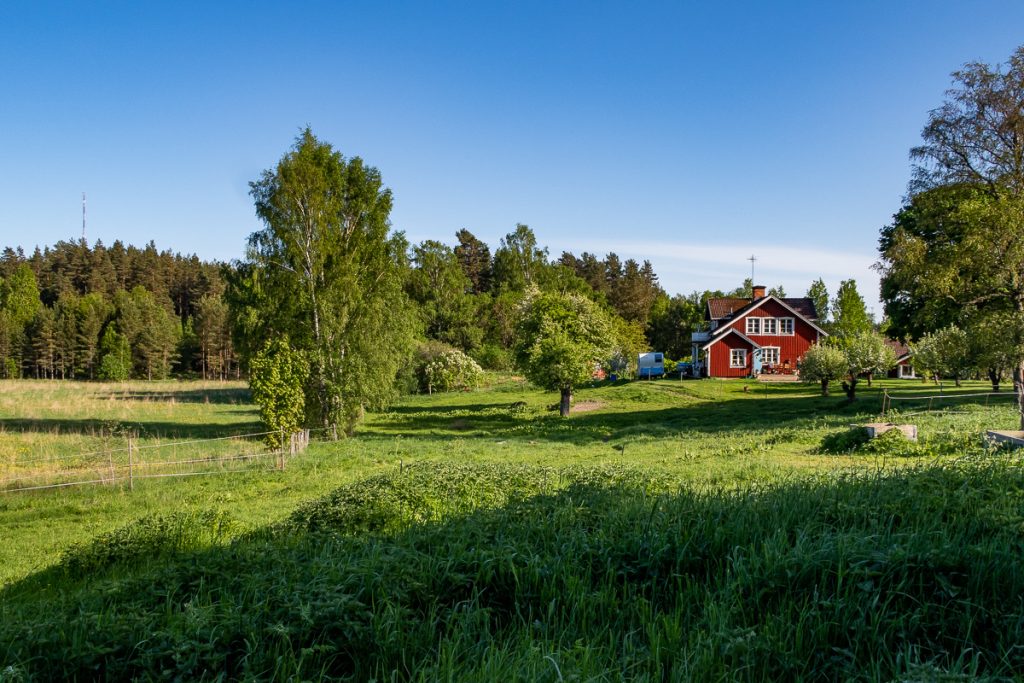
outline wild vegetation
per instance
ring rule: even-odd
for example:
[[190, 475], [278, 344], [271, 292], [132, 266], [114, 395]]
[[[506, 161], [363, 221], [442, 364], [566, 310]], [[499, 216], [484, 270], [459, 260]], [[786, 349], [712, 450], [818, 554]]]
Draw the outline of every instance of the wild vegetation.
[[[1018, 670], [1019, 606], [1004, 597], [1020, 591], [1017, 563], [1024, 474], [1015, 455], [986, 448], [980, 429], [1014, 424], [1015, 407], [964, 402], [956, 411], [914, 415], [922, 434], [917, 444], [893, 437], [871, 444], [847, 436], [849, 423], [872, 418], [880, 405], [878, 381], [854, 403], [820, 396], [817, 387], [723, 382], [635, 381], [578, 388], [573, 415], [559, 419], [548, 396], [515, 379], [491, 375], [483, 390], [407, 397], [387, 412], [370, 415], [351, 440], [315, 443], [283, 472], [259, 470], [187, 481], [144, 482], [132, 492], [109, 486], [0, 497], [6, 587], [0, 597], [0, 668], [9, 677], [273, 678], [298, 677], [494, 680], [714, 678], [859, 678], [1000, 676]], [[207, 429], [193, 410], [225, 406], [223, 427], [247, 428], [257, 416], [250, 402], [219, 404], [212, 385], [161, 384], [159, 393], [131, 404], [141, 423], [148, 411], [185, 433]], [[61, 401], [48, 383], [22, 383], [4, 408], [60, 415]], [[19, 439], [83, 439], [67, 422], [51, 434], [45, 419], [21, 427]], [[882, 382], [888, 389], [927, 395], [929, 384]], [[99, 395], [85, 410], [118, 410], [125, 403]]]

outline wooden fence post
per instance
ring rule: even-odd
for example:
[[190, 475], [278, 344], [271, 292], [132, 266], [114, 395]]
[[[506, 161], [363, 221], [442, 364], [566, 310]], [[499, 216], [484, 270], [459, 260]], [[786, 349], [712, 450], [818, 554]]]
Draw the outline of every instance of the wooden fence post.
[[129, 433], [128, 438], [128, 464], [129, 474], [130, 490], [134, 490], [134, 457], [133, 436]]
[[284, 456], [284, 444], [285, 430], [282, 428], [280, 431], [280, 443], [278, 457], [278, 469], [282, 471], [285, 469]]

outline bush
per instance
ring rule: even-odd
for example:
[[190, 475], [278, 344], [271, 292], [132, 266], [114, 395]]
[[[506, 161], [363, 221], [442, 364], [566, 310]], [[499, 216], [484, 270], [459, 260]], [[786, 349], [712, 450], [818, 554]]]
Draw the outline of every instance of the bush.
[[870, 440], [867, 430], [861, 427], [854, 427], [849, 429], [827, 435], [822, 441], [819, 448], [819, 452], [831, 454], [849, 454], [855, 452]]
[[429, 393], [436, 391], [448, 391], [477, 388], [483, 376], [483, 370], [474, 360], [458, 349], [437, 341], [429, 341], [420, 345], [415, 356], [415, 373], [420, 390]]
[[895, 457], [908, 457], [929, 455], [965, 453], [968, 445], [961, 440], [951, 440], [947, 437], [941, 437], [929, 443], [911, 441], [898, 429], [892, 429], [874, 438], [870, 438], [866, 429], [861, 427], [855, 427], [848, 430], [829, 435], [824, 438], [819, 449], [820, 452], [835, 454], [860, 454], [883, 455]]
[[302, 425], [306, 406], [303, 386], [309, 374], [309, 366], [305, 355], [289, 346], [289, 339], [285, 337], [268, 341], [260, 351], [250, 362], [250, 387], [253, 399], [260, 407], [261, 422], [269, 433], [264, 437], [268, 447], [274, 449], [284, 447], [283, 435], [295, 433]]
[[470, 354], [476, 362], [485, 369], [499, 371], [508, 371], [512, 369], [513, 365], [513, 361], [511, 353], [507, 349], [495, 344], [486, 344]]

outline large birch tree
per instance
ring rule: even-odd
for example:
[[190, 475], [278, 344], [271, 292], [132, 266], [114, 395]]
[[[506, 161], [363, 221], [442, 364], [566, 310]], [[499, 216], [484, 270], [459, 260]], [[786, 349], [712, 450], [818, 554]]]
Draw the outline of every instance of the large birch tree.
[[240, 264], [231, 298], [247, 351], [259, 350], [269, 340], [287, 336], [296, 351], [304, 353], [309, 369], [304, 388], [306, 426], [329, 428], [333, 434], [340, 425], [350, 434], [366, 408], [381, 406], [395, 396], [395, 371], [411, 354], [414, 325], [411, 308], [402, 287], [407, 245], [402, 234], [392, 234], [389, 217], [392, 206], [392, 192], [383, 185], [380, 172], [357, 157], [348, 159], [306, 128], [276, 166], [250, 185], [257, 215], [265, 226], [250, 236], [247, 262]]

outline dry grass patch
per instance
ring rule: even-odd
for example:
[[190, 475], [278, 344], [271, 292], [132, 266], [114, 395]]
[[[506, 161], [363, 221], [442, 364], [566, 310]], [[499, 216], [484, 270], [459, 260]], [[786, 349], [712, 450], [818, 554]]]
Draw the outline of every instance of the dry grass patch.
[[586, 400], [578, 402], [572, 404], [571, 410], [576, 413], [589, 412], [603, 409], [607, 407], [607, 402], [598, 400]]

